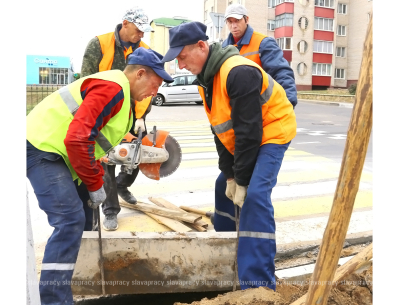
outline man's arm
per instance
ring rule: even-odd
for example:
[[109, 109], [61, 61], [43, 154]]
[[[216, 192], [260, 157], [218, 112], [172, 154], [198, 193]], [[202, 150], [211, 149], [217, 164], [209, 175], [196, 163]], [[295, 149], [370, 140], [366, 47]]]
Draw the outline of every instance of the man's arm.
[[263, 120], [260, 99], [260, 95], [263, 81], [261, 72], [255, 67], [243, 65], [233, 68], [230, 72], [227, 79], [227, 92], [230, 98], [230, 104], [232, 108], [231, 115], [235, 137], [234, 167], [233, 167], [235, 180], [238, 185], [247, 186], [249, 183], [253, 172], [262, 138], [263, 130]]
[[96, 36], [94, 38], [90, 40], [85, 50], [85, 52], [83, 58], [81, 70], [81, 77], [83, 77], [99, 72], [99, 65], [103, 57], [99, 40]]
[[276, 42], [272, 37], [267, 37], [262, 40], [259, 50], [260, 52], [260, 57], [262, 64], [262, 68], [276, 81], [284, 88], [287, 96], [289, 100], [294, 107], [297, 103], [297, 91], [295, 81], [294, 73], [292, 69], [289, 65], [286, 59], [283, 58], [283, 51], [279, 47]]
[[218, 163], [220, 171], [221, 170], [225, 177], [225, 179], [234, 178], [234, 173], [233, 169], [234, 161], [234, 157], [226, 148], [219, 139], [212, 128], [211, 129], [211, 130], [214, 135], [214, 139], [216, 146], [217, 151], [219, 158]]
[[64, 141], [70, 162], [79, 177], [85, 184], [90, 192], [96, 191], [103, 185], [103, 181], [102, 177], [104, 172], [99, 160], [95, 161], [95, 141], [100, 131], [108, 122], [113, 117], [119, 112], [124, 101], [124, 96], [122, 88], [116, 83], [108, 81], [89, 78], [82, 83], [81, 90], [83, 101], [69, 126], [66, 137]]

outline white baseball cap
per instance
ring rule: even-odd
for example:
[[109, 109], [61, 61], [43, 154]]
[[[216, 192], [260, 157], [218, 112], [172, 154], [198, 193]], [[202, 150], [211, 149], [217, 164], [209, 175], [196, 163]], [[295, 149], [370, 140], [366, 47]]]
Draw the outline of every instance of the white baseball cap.
[[127, 10], [122, 19], [135, 24], [138, 29], [143, 32], [150, 32], [150, 31], [154, 32], [153, 28], [151, 27], [149, 23], [147, 14], [142, 9], [138, 7], [134, 7], [134, 8]]
[[228, 18], [233, 17], [237, 19], [241, 19], [243, 16], [247, 16], [247, 11], [245, 7], [243, 5], [239, 4], [233, 4], [229, 6], [228, 6], [225, 12], [225, 17], [224, 15], [225, 20]]

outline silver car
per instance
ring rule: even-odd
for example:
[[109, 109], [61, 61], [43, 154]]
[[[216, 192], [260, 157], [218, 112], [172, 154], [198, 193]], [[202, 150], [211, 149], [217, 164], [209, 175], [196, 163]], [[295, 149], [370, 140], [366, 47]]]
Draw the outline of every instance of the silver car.
[[172, 76], [175, 82], [171, 83], [164, 83], [160, 86], [156, 97], [153, 98], [152, 103], [158, 106], [168, 103], [179, 103], [194, 102], [197, 104], [202, 104], [203, 102], [201, 97], [198, 91], [197, 85], [192, 84], [195, 79], [196, 81], [196, 76], [191, 74], [186, 74], [182, 75], [176, 75]]

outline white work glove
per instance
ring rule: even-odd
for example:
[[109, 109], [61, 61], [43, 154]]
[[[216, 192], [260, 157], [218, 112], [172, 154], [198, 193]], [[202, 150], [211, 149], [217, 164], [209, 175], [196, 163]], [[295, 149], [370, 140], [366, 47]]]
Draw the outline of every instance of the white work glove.
[[134, 130], [135, 134], [139, 133], [138, 132], [139, 127], [140, 127], [142, 132], [146, 131], [145, 130], [145, 128], [144, 119], [142, 118], [136, 120]]
[[103, 186], [101, 186], [101, 188], [99, 190], [92, 192], [89, 191], [90, 200], [89, 198], [88, 202], [88, 206], [93, 209], [97, 209], [98, 206], [104, 202], [106, 198], [106, 194]]
[[237, 185], [235, 180], [233, 178], [232, 180], [228, 180], [227, 183], [225, 195], [231, 200], [233, 201], [234, 199]]
[[236, 184], [236, 189], [235, 196], [233, 202], [241, 208], [242, 208], [243, 205], [247, 194], [247, 190], [248, 186], [243, 186]]

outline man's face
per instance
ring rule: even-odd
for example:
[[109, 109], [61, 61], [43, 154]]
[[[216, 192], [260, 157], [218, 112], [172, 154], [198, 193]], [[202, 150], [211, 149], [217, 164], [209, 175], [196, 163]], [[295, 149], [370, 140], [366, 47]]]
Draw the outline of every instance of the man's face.
[[131, 85], [131, 96], [137, 101], [141, 101], [146, 98], [150, 96], [156, 97], [158, 90], [158, 88], [161, 86], [163, 79], [155, 73], [146, 73], [146, 71], [142, 69], [135, 72], [137, 78], [134, 86]]
[[200, 74], [205, 63], [207, 59], [208, 53], [204, 52], [204, 49], [200, 48], [199, 43], [198, 44], [185, 46], [177, 57], [178, 63], [180, 69], [186, 69], [196, 75]]
[[144, 35], [144, 32], [140, 31], [134, 23], [128, 22], [125, 19], [126, 23], [126, 30], [125, 32], [129, 42], [133, 43], [137, 43]]
[[246, 17], [243, 17], [240, 19], [239, 20], [233, 17], [230, 17], [226, 19], [226, 23], [230, 32], [234, 37], [238, 39], [242, 37], [244, 34], [247, 28], [247, 24], [245, 18]]

